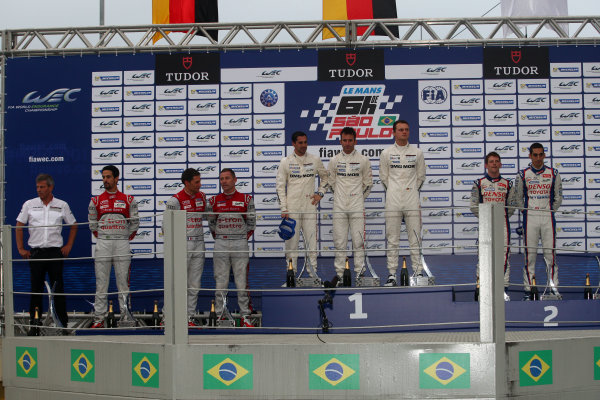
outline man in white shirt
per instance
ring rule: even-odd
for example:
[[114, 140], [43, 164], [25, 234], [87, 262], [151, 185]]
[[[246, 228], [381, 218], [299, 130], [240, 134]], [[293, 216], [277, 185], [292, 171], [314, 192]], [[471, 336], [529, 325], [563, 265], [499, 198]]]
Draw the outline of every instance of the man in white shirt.
[[[32, 260], [39, 259], [57, 259], [49, 261], [30, 261], [31, 293], [44, 293], [44, 276], [48, 273], [49, 284], [55, 293], [64, 293], [63, 270], [63, 259], [68, 256], [72, 248], [77, 232], [76, 220], [66, 202], [53, 197], [54, 181], [49, 174], [39, 174], [36, 179], [36, 187], [38, 196], [25, 202], [17, 218], [17, 227], [15, 231], [17, 248], [23, 258]], [[65, 297], [60, 295], [55, 297], [55, 304], [57, 316], [65, 328], [68, 322]], [[30, 296], [30, 319], [34, 320], [35, 308], [38, 308], [41, 316], [43, 304], [42, 294]], [[66, 245], [63, 245], [62, 228], [63, 221], [71, 227]], [[28, 243], [30, 250], [26, 250], [24, 246], [23, 226], [28, 225], [29, 236]]]

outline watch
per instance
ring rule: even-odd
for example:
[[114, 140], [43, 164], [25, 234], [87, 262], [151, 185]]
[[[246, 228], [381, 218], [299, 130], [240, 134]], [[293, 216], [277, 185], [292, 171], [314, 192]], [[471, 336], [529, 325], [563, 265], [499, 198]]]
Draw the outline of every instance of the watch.
[[320, 197], [324, 197], [324, 193], [322, 192], [316, 192], [314, 193], [320, 196]]

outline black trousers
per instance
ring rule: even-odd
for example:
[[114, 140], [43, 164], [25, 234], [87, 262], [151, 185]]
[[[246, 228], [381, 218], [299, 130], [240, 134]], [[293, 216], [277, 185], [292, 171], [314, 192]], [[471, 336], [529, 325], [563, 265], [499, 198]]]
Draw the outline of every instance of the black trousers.
[[[59, 247], [51, 248], [35, 248], [31, 249], [30, 264], [30, 271], [31, 293], [45, 293], [44, 282], [46, 273], [47, 273], [50, 287], [53, 288], [55, 293], [64, 293], [63, 268], [63, 260], [39, 261], [33, 261], [39, 259], [64, 258]], [[54, 302], [57, 316], [64, 326], [67, 326], [68, 319], [66, 309], [66, 301], [65, 296], [54, 296]], [[43, 295], [31, 295], [30, 304], [30, 318], [33, 319], [35, 314], [35, 308], [38, 307], [40, 314], [40, 319], [43, 308]]]

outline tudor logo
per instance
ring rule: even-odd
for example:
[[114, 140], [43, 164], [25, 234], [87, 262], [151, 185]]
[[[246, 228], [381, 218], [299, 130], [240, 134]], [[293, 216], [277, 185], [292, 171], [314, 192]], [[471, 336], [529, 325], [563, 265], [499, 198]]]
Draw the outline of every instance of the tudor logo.
[[512, 60], [515, 64], [520, 62], [521, 60], [521, 52], [520, 50], [518, 51], [511, 51], [511, 58]]
[[356, 58], [356, 53], [347, 53], [346, 56], [346, 62], [349, 66], [353, 66], [355, 64], [357, 57]]
[[484, 62], [484, 78], [491, 79], [499, 79], [548, 78], [550, 75], [549, 49], [545, 47], [509, 48], [491, 47], [490, 46], [483, 48]]
[[361, 80], [385, 80], [384, 54], [381, 49], [374, 49], [372, 50], [359, 50], [348, 52], [344, 52], [332, 50], [324, 50], [318, 52], [318, 80], [323, 81], [346, 81], [350, 80], [354, 81]]
[[155, 55], [155, 67], [156, 85], [179, 85], [196, 84], [200, 83], [205, 84], [216, 84], [220, 83], [220, 55], [217, 53], [202, 53], [200, 54], [159, 54]]

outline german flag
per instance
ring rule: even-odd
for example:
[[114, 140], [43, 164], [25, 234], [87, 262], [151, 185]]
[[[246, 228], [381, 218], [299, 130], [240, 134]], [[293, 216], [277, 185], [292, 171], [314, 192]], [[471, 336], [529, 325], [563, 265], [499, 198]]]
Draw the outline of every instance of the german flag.
[[[397, 18], [396, 0], [323, 0], [323, 20], [346, 20], [369, 19], [380, 19]], [[370, 34], [388, 36], [382, 29], [378, 27]], [[397, 26], [389, 26], [387, 27], [396, 37], [399, 35]], [[323, 32], [323, 39], [335, 37], [328, 29]], [[366, 25], [358, 28], [358, 36], [363, 35], [367, 28]], [[336, 32], [341, 36], [345, 36], [345, 28], [335, 28]]]
[[[396, 10], [396, 0], [323, 0], [323, 20], [336, 20], [345, 19], [349, 20], [358, 19], [373, 19], [398, 18], [398, 13]], [[377, 27], [370, 35], [376, 35], [387, 36], [383, 29]], [[388, 26], [387, 28], [397, 37], [398, 35], [398, 26]], [[328, 29], [323, 32], [323, 39], [328, 39], [334, 37]], [[335, 28], [335, 31], [341, 36], [346, 36], [345, 28]], [[367, 26], [360, 26], [357, 33], [359, 36], [364, 34], [367, 29]]]
[[[218, 0], [152, 0], [152, 24], [159, 24], [197, 23], [205, 22], [218, 22]], [[207, 30], [208, 35], [214, 40], [218, 41], [218, 30]], [[153, 38], [153, 43], [162, 38], [162, 34], [156, 33]], [[202, 32], [197, 34], [204, 35]]]

